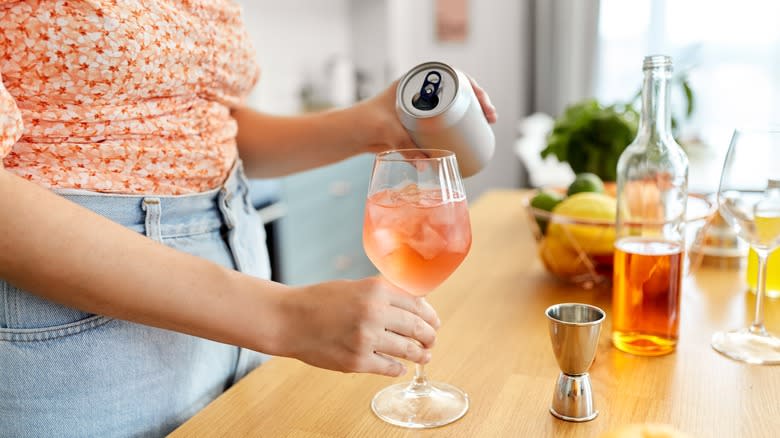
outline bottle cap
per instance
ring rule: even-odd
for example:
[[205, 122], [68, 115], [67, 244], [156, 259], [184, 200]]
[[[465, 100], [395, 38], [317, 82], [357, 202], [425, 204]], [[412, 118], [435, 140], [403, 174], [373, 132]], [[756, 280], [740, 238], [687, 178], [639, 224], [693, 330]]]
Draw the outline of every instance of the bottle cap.
[[654, 69], [661, 67], [666, 67], [670, 72], [672, 68], [672, 57], [665, 55], [651, 55], [645, 57], [643, 63], [643, 71], [647, 70]]

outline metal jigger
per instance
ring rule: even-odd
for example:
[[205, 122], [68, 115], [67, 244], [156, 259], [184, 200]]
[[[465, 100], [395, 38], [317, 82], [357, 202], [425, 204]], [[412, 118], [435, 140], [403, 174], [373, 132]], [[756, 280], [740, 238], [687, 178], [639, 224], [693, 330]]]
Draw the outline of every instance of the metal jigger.
[[551, 306], [544, 312], [549, 320], [549, 332], [554, 354], [562, 371], [557, 380], [550, 409], [551, 414], [563, 420], [575, 422], [583, 422], [593, 420], [599, 413], [594, 407], [590, 379], [587, 372], [595, 357], [602, 322], [605, 317], [604, 311], [594, 306], [575, 303], [565, 303]]

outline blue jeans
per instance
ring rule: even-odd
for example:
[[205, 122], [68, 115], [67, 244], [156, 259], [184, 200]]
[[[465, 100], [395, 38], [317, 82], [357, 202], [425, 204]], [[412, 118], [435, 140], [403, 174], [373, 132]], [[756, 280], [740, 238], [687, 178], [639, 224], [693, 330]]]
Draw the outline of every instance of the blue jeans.
[[[161, 436], [173, 430], [268, 357], [259, 353], [187, 335], [84, 312], [54, 303], [19, 289], [0, 278], [0, 437], [66, 437]], [[109, 195], [80, 191], [59, 191], [61, 196], [165, 245], [262, 278], [270, 277], [263, 225], [250, 203], [247, 182], [239, 162], [221, 188], [205, 193], [180, 196], [147, 196]]]

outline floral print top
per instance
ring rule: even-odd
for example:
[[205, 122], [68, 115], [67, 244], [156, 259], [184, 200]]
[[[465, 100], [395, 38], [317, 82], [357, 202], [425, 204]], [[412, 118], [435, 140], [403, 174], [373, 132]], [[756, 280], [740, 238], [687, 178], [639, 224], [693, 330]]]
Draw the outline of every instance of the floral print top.
[[72, 188], [115, 193], [181, 194], [199, 192], [220, 186], [237, 157], [235, 120], [230, 116], [230, 108], [240, 105], [259, 77], [252, 47], [242, 22], [240, 6], [229, 0], [0, 0], [0, 156], [4, 169], [49, 188]]

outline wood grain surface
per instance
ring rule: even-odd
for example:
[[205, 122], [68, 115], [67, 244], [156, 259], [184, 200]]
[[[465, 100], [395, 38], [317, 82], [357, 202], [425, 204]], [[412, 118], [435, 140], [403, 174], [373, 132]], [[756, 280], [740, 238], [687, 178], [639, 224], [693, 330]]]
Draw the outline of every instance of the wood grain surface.
[[[174, 437], [206, 436], [259, 437], [593, 437], [624, 424], [650, 422], [670, 424], [694, 437], [780, 437], [780, 367], [751, 366], [729, 360], [712, 350], [708, 341], [715, 330], [746, 326], [752, 317], [754, 297], [746, 291], [743, 271], [700, 268], [685, 280], [681, 308], [681, 337], [676, 353], [660, 357], [639, 357], [619, 352], [610, 345], [610, 291], [606, 289], [586, 291], [556, 281], [547, 274], [540, 263], [521, 202], [526, 193], [519, 191], [492, 191], [472, 204], [473, 247], [462, 267], [428, 298], [443, 320], [428, 373], [429, 377], [456, 385], [470, 393], [471, 409], [459, 422], [437, 429], [414, 431], [387, 425], [373, 415], [368, 406], [374, 393], [386, 385], [411, 378], [393, 379], [370, 375], [345, 374], [317, 369], [292, 359], [275, 358], [241, 381], [173, 433]], [[592, 422], [577, 424], [554, 419], [548, 411], [558, 368], [552, 353], [543, 312], [549, 305], [562, 302], [584, 302], [602, 307], [608, 314], [591, 374], [596, 406], [601, 414]], [[780, 300], [767, 300], [766, 327], [780, 334]]]

